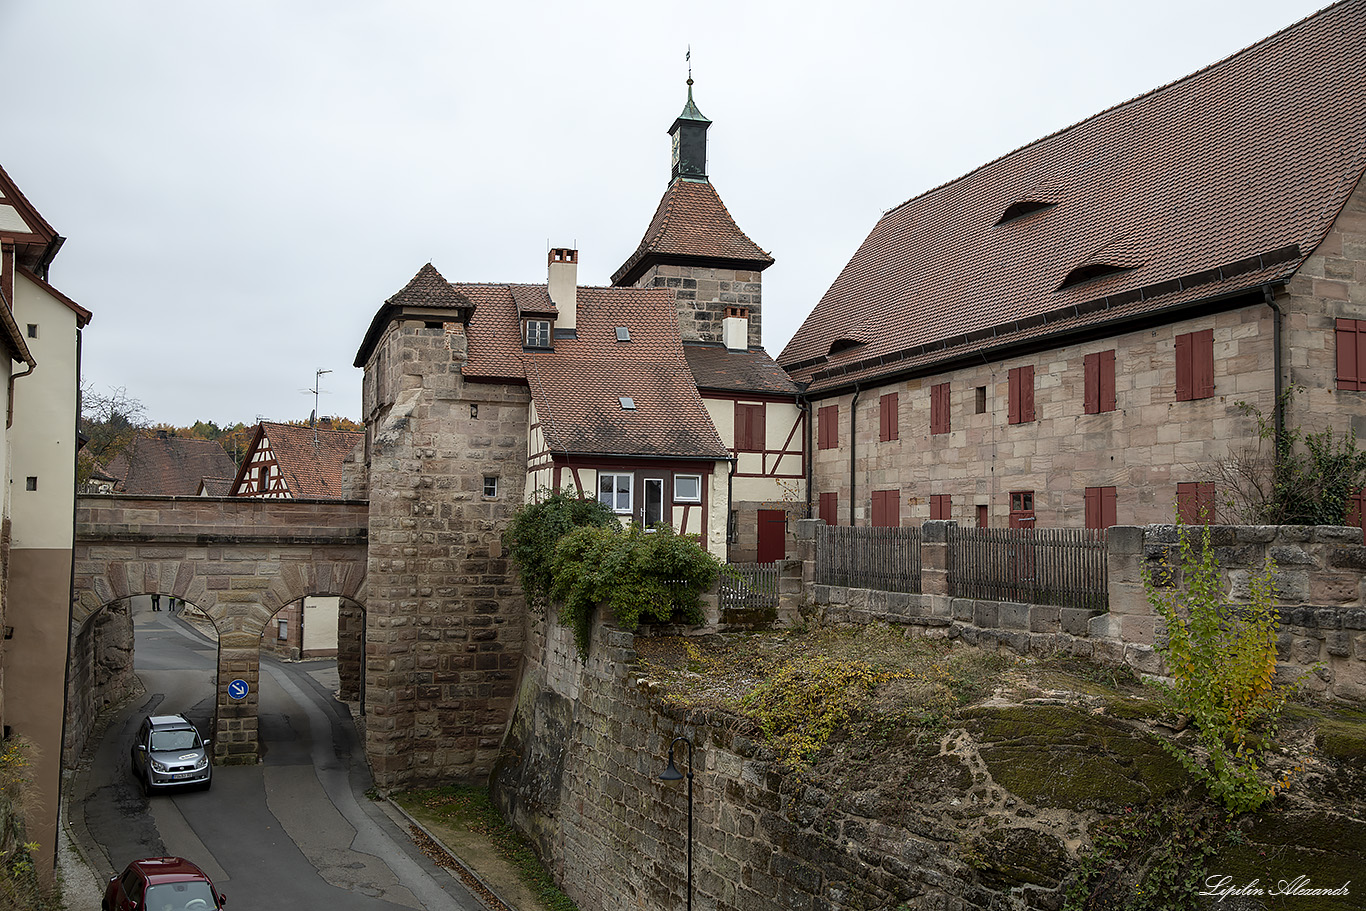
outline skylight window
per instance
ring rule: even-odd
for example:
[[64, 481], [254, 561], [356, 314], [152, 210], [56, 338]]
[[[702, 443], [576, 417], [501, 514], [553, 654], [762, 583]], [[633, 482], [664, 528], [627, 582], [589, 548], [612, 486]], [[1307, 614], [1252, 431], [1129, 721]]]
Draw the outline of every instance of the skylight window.
[[636, 408], [633, 398], [624, 396], [619, 399], [622, 410], [635, 410]]
[[1010, 205], [998, 219], [997, 226], [1019, 219], [1031, 214], [1051, 208], [1057, 204], [1051, 201], [1033, 199], [1018, 201]]
[[615, 328], [616, 338], [617, 342], [627, 342], [631, 340], [629, 328], [624, 326], [619, 326]]

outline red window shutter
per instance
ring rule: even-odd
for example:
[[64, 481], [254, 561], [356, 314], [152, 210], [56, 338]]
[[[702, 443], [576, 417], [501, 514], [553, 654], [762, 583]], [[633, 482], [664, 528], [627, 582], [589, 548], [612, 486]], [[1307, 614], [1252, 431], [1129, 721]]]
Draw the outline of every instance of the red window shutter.
[[766, 451], [766, 438], [765, 405], [761, 404], [749, 405], [750, 417], [749, 425], [750, 437], [750, 450], [761, 452]]
[[838, 494], [834, 492], [820, 493], [819, 508], [819, 517], [829, 525], [838, 525]]
[[838, 431], [837, 427], [838, 415], [838, 406], [822, 406], [818, 412], [818, 448], [823, 449], [838, 448]]
[[1110, 527], [1116, 524], [1116, 487], [1091, 487], [1085, 489], [1085, 526], [1090, 529], [1102, 529]]
[[900, 502], [899, 490], [884, 491], [885, 500], [884, 509], [887, 527], [900, 527], [900, 518], [899, 514]]
[[1181, 522], [1185, 524], [1210, 524], [1214, 521], [1215, 491], [1213, 482], [1180, 482], [1177, 486], [1177, 511]]
[[870, 522], [873, 527], [881, 527], [884, 523], [884, 502], [882, 491], [872, 491], [872, 497]]
[[1008, 423], [1013, 424], [1021, 423], [1020, 413], [1020, 368], [1014, 368], [1009, 371], [1008, 382]]
[[1105, 412], [1115, 411], [1116, 406], [1115, 377], [1115, 351], [1111, 349], [1100, 353], [1098, 366], [1099, 380], [1099, 412]]
[[1192, 334], [1183, 334], [1177, 336], [1175, 340], [1176, 380], [1176, 397], [1178, 401], [1187, 401], [1192, 399]]
[[947, 520], [951, 518], [951, 495], [940, 494], [931, 496], [931, 514], [930, 518], [933, 520]]
[[980, 528], [984, 528], [988, 527], [988, 506], [984, 505], [978, 505], [976, 510], [977, 512], [977, 526]]
[[1192, 334], [1192, 397], [1198, 399], [1211, 397], [1214, 393], [1213, 333], [1212, 328]]
[[1366, 333], [1361, 332], [1362, 325], [1357, 320], [1343, 319], [1336, 319], [1337, 372], [1337, 388], [1347, 390], [1359, 390], [1363, 388], [1362, 352], [1363, 341], [1366, 341]]
[[1028, 423], [1035, 420], [1034, 399], [1034, 366], [1019, 368], [1021, 372], [1020, 423]]
[[893, 441], [899, 438], [898, 416], [899, 402], [897, 393], [889, 393], [880, 398], [880, 441]]
[[931, 434], [938, 434], [950, 432], [949, 401], [949, 383], [942, 383], [931, 386]]
[[738, 450], [748, 449], [749, 437], [749, 412], [746, 406], [736, 403], [735, 410], [734, 446]]
[[1359, 489], [1350, 497], [1348, 513], [1345, 521], [1349, 524], [1359, 526], [1366, 532], [1366, 489]]
[[1090, 354], [1085, 356], [1084, 363], [1084, 413], [1089, 414], [1100, 413], [1100, 375], [1101, 371], [1100, 354]]

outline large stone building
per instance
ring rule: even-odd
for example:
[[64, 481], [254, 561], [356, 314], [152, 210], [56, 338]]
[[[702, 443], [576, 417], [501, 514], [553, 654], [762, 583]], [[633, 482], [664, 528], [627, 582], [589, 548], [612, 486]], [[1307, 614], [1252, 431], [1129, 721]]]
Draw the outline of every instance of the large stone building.
[[378, 783], [488, 775], [511, 709], [524, 638], [524, 602], [500, 538], [515, 509], [546, 490], [569, 490], [600, 498], [626, 521], [671, 525], [725, 559], [781, 558], [787, 550], [786, 514], [805, 509], [804, 423], [796, 388], [759, 345], [760, 271], [773, 261], [737, 228], [705, 175], [705, 119], [688, 94], [688, 105], [673, 126], [675, 164], [666, 194], [643, 242], [607, 287], [580, 287], [577, 249], [550, 249], [546, 284], [449, 283], [430, 263], [378, 310], [354, 362], [365, 370], [363, 390], [369, 504], [367, 737]]
[[[1239, 408], [1245, 402], [1290, 428], [1366, 429], [1366, 1], [1347, 0], [1186, 78], [1098, 114], [897, 206], [882, 217], [778, 359], [806, 391], [815, 420], [812, 498], [827, 523], [894, 525], [941, 517], [972, 525], [1135, 525], [1172, 520], [1174, 503], [1190, 521], [1207, 509], [1217, 514], [1236, 492], [1217, 483], [1221, 467], [1258, 443], [1256, 422]], [[1279, 416], [1276, 403], [1292, 385], [1298, 390]]]
[[65, 672], [69, 630], [81, 331], [92, 315], [49, 283], [49, 269], [64, 240], [29, 202], [5, 172], [0, 169], [0, 336], [9, 350], [10, 362], [3, 454], [3, 531], [0, 535], [0, 611], [3, 615], [4, 639], [0, 659], [0, 715], [6, 736], [21, 735], [37, 747], [39, 760], [33, 768], [27, 835], [40, 846], [33, 856], [41, 869], [50, 870], [55, 856], [63, 733]]

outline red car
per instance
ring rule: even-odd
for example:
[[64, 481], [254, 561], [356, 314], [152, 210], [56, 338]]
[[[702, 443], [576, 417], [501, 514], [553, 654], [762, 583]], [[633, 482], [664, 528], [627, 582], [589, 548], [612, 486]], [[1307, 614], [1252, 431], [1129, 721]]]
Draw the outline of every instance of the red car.
[[215, 889], [208, 876], [194, 863], [179, 857], [160, 857], [135, 860], [121, 873], [109, 881], [102, 903], [103, 911], [217, 911], [225, 906], [226, 897]]

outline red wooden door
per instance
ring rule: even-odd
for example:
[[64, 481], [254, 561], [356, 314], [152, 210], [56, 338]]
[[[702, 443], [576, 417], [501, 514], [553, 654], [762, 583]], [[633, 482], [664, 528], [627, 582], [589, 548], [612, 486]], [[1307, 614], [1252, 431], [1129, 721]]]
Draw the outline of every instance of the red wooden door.
[[784, 559], [786, 555], [786, 515], [784, 510], [771, 510], [759, 509], [758, 514], [758, 547], [757, 562], [768, 563]]

